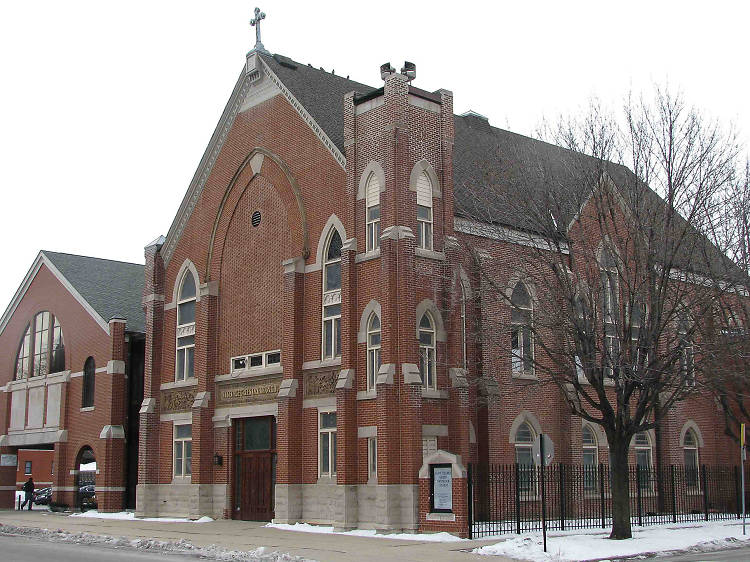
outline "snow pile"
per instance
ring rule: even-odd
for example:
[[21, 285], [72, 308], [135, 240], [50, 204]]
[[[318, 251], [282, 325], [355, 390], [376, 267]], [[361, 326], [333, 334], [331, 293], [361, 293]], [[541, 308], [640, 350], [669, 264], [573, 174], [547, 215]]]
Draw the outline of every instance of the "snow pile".
[[121, 520], [131, 520], [155, 522], [168, 522], [191, 523], [203, 523], [215, 521], [212, 518], [205, 516], [195, 520], [184, 518], [171, 518], [167, 517], [145, 518], [136, 518], [134, 512], [123, 512], [105, 513], [94, 510], [90, 510], [85, 512], [71, 514], [70, 517], [76, 517]]
[[641, 555], [653, 556], [657, 553], [680, 551], [708, 552], [720, 549], [750, 545], [750, 535], [742, 536], [742, 523], [734, 522], [715, 522], [640, 528], [633, 527], [633, 538], [628, 540], [608, 540], [609, 533], [594, 530], [547, 533], [547, 554], [543, 550], [543, 540], [540, 532], [508, 536], [507, 540], [491, 545], [474, 549], [472, 553], [486, 555], [498, 555], [523, 560], [544, 562], [551, 561], [575, 561]]
[[188, 554], [202, 559], [239, 562], [303, 562], [307, 559], [271, 550], [266, 547], [261, 547], [248, 551], [229, 550], [214, 544], [204, 547], [196, 546], [184, 539], [176, 541], [166, 541], [146, 538], [130, 539], [126, 537], [118, 537], [85, 533], [73, 533], [62, 530], [57, 530], [26, 528], [0, 524], [0, 535], [22, 535], [52, 541], [89, 545], [102, 545], [111, 547], [130, 548], [165, 553]]
[[286, 524], [270, 523], [265, 526], [282, 530], [315, 533], [325, 533], [341, 535], [368, 537], [429, 542], [452, 542], [465, 540], [445, 532], [435, 533], [410, 534], [406, 533], [379, 534], [374, 530], [368, 530], [360, 529], [349, 531], [335, 532], [332, 526], [313, 525], [305, 523]]

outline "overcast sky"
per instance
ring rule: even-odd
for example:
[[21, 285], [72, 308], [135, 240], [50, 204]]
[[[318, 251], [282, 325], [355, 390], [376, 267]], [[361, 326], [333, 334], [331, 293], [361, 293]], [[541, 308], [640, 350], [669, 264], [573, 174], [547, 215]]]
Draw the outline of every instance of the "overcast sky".
[[[0, 233], [4, 251], [0, 290], [0, 311], [7, 305], [39, 250], [43, 249], [143, 263], [143, 246], [168, 229], [255, 38], [249, 24], [255, 4], [247, 1], [52, 1], [2, 2], [0, 9], [0, 190]], [[267, 50], [379, 87], [379, 65], [389, 61], [399, 69], [405, 59], [417, 63], [416, 86], [429, 90], [452, 89], [456, 113], [472, 109], [487, 116], [493, 125], [532, 135], [542, 118], [578, 112], [593, 94], [607, 105], [618, 107], [628, 90], [639, 91], [665, 81], [684, 92], [689, 101], [726, 122], [734, 121], [746, 141], [750, 132], [750, 75], [747, 70], [749, 2], [626, 1], [420, 2], [324, 2], [263, 0], [262, 38]]]

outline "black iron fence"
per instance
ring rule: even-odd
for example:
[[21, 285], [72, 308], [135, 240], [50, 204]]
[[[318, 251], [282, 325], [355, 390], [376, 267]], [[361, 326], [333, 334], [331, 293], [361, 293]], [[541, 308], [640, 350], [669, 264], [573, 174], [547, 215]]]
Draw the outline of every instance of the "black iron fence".
[[[472, 538], [508, 533], [518, 533], [542, 529], [543, 518], [549, 530], [583, 529], [610, 526], [612, 521], [611, 479], [609, 466], [601, 464], [591, 466], [556, 464], [547, 467], [514, 465], [469, 466], [469, 533]], [[673, 465], [658, 469], [633, 465], [628, 470], [632, 524], [638, 525], [731, 519], [741, 517], [741, 477], [739, 467], [715, 466], [686, 467]]]

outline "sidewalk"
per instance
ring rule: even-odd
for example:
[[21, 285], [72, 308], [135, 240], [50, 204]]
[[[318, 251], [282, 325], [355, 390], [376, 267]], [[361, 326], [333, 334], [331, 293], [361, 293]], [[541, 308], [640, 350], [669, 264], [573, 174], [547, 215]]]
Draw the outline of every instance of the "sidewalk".
[[[247, 551], [263, 546], [273, 550], [324, 562], [351, 561], [364, 562], [388, 560], [410, 560], [424, 562], [486, 560], [488, 558], [469, 553], [471, 549], [495, 543], [498, 539], [488, 540], [445, 542], [424, 542], [416, 540], [401, 540], [289, 531], [265, 527], [264, 523], [224, 520], [202, 523], [172, 523], [132, 520], [117, 520], [71, 517], [50, 512], [0, 510], [0, 524], [49, 529], [60, 529], [74, 533], [85, 533], [130, 538], [152, 538], [167, 541], [187, 540], [197, 546], [219, 545], [227, 549]], [[511, 559], [493, 556], [491, 561], [498, 562]]]

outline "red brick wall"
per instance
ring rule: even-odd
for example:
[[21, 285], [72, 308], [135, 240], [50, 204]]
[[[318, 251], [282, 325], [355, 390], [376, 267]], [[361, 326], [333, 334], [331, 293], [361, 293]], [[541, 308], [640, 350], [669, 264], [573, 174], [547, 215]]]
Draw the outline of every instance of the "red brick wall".
[[[33, 478], [36, 488], [40, 488], [52, 485], [54, 455], [52, 450], [17, 449], [18, 461], [16, 476], [16, 484], [19, 490], [28, 479], [30, 475]], [[32, 461], [31, 474], [25, 473], [25, 465], [27, 461]]]

